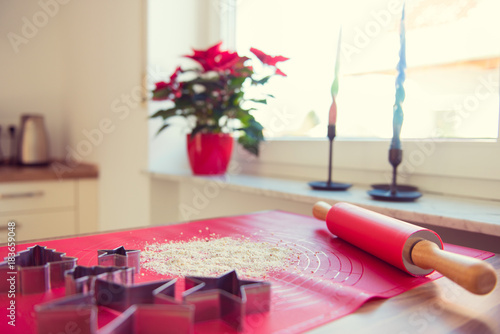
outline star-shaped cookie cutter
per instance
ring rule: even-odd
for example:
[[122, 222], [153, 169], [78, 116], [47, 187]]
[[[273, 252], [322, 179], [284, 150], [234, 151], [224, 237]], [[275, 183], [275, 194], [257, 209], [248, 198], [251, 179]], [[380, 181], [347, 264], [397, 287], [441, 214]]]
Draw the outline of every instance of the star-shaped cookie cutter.
[[[180, 333], [192, 333], [194, 321], [194, 307], [175, 300], [175, 288], [176, 280], [166, 280], [133, 285], [124, 284], [103, 280], [100, 275], [95, 281], [95, 289], [92, 293], [74, 295], [43, 304], [35, 306], [38, 333], [53, 333], [68, 332], [68, 325], [74, 330], [79, 329], [82, 333], [99, 334], [146, 333], [162, 333], [167, 332]], [[98, 306], [105, 306], [117, 310], [124, 312], [100, 329], [98, 329]]]
[[185, 277], [185, 287], [186, 291], [183, 294], [183, 300], [187, 303], [195, 306], [195, 313], [194, 318], [195, 322], [219, 319], [225, 322], [237, 331], [242, 331], [244, 327], [244, 323], [245, 315], [255, 313], [262, 313], [270, 311], [271, 285], [269, 282], [246, 280], [240, 280], [234, 270], [219, 277], [197, 277], [191, 276]]
[[140, 273], [140, 250], [127, 250], [122, 246], [121, 246], [114, 249], [98, 250], [98, 265], [105, 266], [128, 267], [134, 268], [136, 273]]
[[95, 286], [94, 291], [97, 304], [103, 306], [122, 312], [131, 306], [137, 304], [176, 304], [175, 298], [173, 299], [175, 291], [175, 286], [176, 280], [160, 281], [149, 282], [140, 284], [126, 284], [118, 283], [98, 278], [95, 282]]
[[65, 278], [66, 295], [71, 295], [81, 293], [88, 293], [94, 290], [95, 282], [97, 278], [99, 278], [118, 283], [130, 284], [134, 283], [134, 268], [124, 267], [111, 267], [95, 266], [91, 267], [81, 266], [77, 266], [70, 270], [66, 271]]
[[117, 334], [128, 333], [137, 334], [144, 333], [153, 334], [157, 333], [182, 334], [189, 334], [193, 333], [193, 328], [194, 307], [189, 305], [145, 304], [133, 305], [106, 326], [99, 330], [99, 334]]
[[97, 320], [98, 312], [98, 308], [93, 294], [79, 294], [61, 298], [47, 303], [35, 305], [35, 310], [38, 333], [70, 333], [74, 332], [94, 334], [98, 332], [98, 324]]
[[[65, 285], [65, 280], [64, 273], [76, 266], [77, 258], [65, 256], [65, 253], [55, 251], [54, 249], [48, 249], [44, 246], [35, 245], [17, 253], [14, 257], [14, 265], [9, 257], [4, 259], [5, 261], [0, 263], [0, 276], [7, 277], [17, 274], [19, 279], [16, 282], [18, 291], [22, 294], [29, 294], [46, 292], [50, 289], [61, 287]], [[0, 291], [4, 292], [9, 290], [9, 284], [0, 283]]]

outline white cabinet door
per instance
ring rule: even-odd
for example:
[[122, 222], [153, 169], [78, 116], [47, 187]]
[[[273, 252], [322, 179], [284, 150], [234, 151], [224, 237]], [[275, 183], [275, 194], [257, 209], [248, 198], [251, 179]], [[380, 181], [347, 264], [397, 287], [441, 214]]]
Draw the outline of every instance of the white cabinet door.
[[75, 181], [69, 180], [63, 181], [26, 182], [18, 182], [0, 183], [0, 214], [11, 212], [21, 212], [23, 213], [34, 210], [47, 209], [73, 209], [75, 205]]
[[63, 211], [27, 214], [0, 214], [0, 243], [5, 243], [7, 240], [9, 230], [7, 228], [9, 221], [15, 221], [15, 238], [16, 244], [22, 241], [26, 241], [36, 239], [52, 238], [55, 237], [72, 235], [76, 233], [75, 224], [75, 214], [73, 210], [63, 210]]
[[98, 179], [90, 178], [82, 179], [55, 181], [33, 181], [0, 183], [0, 243], [7, 242], [8, 232], [7, 225], [9, 221], [16, 221], [16, 242], [45, 238], [51, 238], [86, 233], [98, 232]]

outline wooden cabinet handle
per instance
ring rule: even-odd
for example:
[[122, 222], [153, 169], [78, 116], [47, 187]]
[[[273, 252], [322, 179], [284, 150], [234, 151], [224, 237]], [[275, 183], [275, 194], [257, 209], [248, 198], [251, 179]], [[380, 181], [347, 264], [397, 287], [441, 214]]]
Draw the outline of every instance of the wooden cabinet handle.
[[23, 198], [40, 197], [44, 195], [44, 191], [31, 191], [27, 192], [23, 192], [7, 193], [0, 194], [0, 199], [6, 199]]

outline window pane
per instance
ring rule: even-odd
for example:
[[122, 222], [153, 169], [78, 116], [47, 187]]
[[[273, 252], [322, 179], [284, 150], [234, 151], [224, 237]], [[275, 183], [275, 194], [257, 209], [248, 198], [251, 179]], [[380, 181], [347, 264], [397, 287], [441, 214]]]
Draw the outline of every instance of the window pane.
[[[330, 89], [333, 79], [339, 29], [342, 25], [342, 44], [340, 66], [340, 85], [337, 99], [338, 109], [337, 134], [344, 137], [392, 138], [392, 113], [395, 96], [396, 67], [399, 57], [399, 29], [402, 2], [386, 0], [355, 0], [351, 1], [327, 0], [293, 1], [285, 0], [236, 0], [236, 42], [238, 53], [247, 54], [251, 46], [273, 55], [280, 54], [292, 59], [279, 66], [289, 76], [285, 79], [275, 78], [264, 88], [277, 97], [254, 114], [265, 125], [267, 137], [292, 136], [324, 137], [331, 100]], [[500, 21], [497, 16], [500, 11], [500, 0], [413, 0], [406, 3], [406, 31], [407, 75], [404, 85], [406, 96], [403, 106], [405, 116], [401, 137], [406, 138], [498, 138], [499, 108]]]

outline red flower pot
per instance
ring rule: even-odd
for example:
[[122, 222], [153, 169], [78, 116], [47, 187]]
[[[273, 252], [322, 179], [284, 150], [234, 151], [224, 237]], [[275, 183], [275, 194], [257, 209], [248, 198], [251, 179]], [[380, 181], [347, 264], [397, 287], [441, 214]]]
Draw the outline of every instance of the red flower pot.
[[231, 157], [233, 145], [233, 139], [230, 134], [224, 133], [197, 133], [193, 138], [190, 133], [187, 136], [187, 146], [189, 161], [193, 174], [198, 175], [217, 175], [226, 173], [229, 162]]

